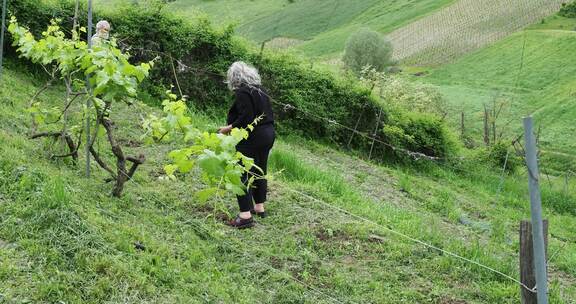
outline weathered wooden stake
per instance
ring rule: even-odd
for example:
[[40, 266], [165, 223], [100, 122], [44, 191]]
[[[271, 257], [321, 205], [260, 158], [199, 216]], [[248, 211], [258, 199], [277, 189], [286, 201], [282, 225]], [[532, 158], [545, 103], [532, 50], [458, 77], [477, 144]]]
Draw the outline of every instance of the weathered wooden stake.
[[263, 51], [264, 53], [265, 46], [267, 42], [268, 41], [263, 41], [261, 44], [260, 52], [259, 57], [261, 61], [263, 57]]
[[496, 99], [494, 99], [492, 113], [491, 118], [492, 128], [493, 144], [496, 144], [497, 140], [497, 134], [496, 125], [496, 121], [498, 116], [496, 103]]
[[[536, 275], [534, 269], [534, 258], [532, 230], [532, 225], [530, 221], [521, 221], [520, 226], [520, 279], [523, 284], [529, 287], [536, 286]], [[521, 288], [521, 304], [538, 304], [537, 299], [537, 294], [529, 291], [522, 287]], [[548, 221], [544, 220], [543, 223], [545, 248], [547, 256], [548, 238]]]
[[465, 115], [463, 110], [461, 113], [461, 137], [463, 140], [465, 133]]
[[[362, 108], [362, 111], [361, 111], [354, 129], [355, 131], [357, 130], [362, 117], [364, 113], [364, 108]], [[355, 132], [352, 132], [349, 140], [347, 146], [349, 150], [354, 136], [355, 134]]]
[[488, 147], [490, 144], [490, 139], [489, 118], [489, 112], [484, 103], [484, 142]]

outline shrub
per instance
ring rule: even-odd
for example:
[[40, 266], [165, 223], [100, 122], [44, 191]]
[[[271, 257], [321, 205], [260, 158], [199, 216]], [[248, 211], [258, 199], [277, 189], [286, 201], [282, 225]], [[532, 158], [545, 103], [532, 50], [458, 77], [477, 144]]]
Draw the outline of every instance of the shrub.
[[569, 3], [570, 4], [564, 3], [563, 2], [562, 7], [559, 13], [559, 15], [569, 18], [576, 18], [576, 0], [575, 2]]
[[368, 29], [362, 29], [351, 35], [346, 44], [343, 61], [347, 68], [358, 74], [359, 74], [365, 66], [370, 66], [379, 71], [383, 71], [388, 66], [392, 65], [392, 44], [379, 33]]
[[[266, 57], [257, 65], [263, 77], [265, 85], [273, 96], [280, 96], [279, 100], [319, 117], [325, 117], [349, 126], [356, 124], [359, 112], [365, 111], [365, 115], [358, 128], [363, 131], [367, 131], [375, 127], [375, 114], [378, 110], [377, 102], [370, 94], [368, 89], [352, 84], [355, 82], [338, 80], [328, 73], [302, 67], [299, 62], [288, 56], [279, 55]], [[347, 142], [351, 134], [323, 120], [292, 110], [285, 111], [282, 107], [276, 106], [276, 112], [279, 119], [279, 128], [286, 130], [302, 130], [307, 137], [314, 138], [326, 138], [339, 143]]]
[[[443, 121], [434, 115], [424, 113], [404, 112], [400, 112], [390, 117], [388, 124], [384, 126], [382, 130], [385, 141], [395, 146], [409, 150], [419, 152], [431, 156], [441, 158], [449, 156], [455, 153], [457, 149], [457, 142], [453, 133], [448, 129]], [[389, 148], [387, 148], [385, 152], [394, 154], [398, 159], [407, 160], [421, 157], [417, 155], [408, 155], [404, 152]]]
[[498, 169], [504, 168], [504, 164], [506, 164], [506, 172], [514, 172], [522, 163], [522, 159], [516, 155], [515, 151], [508, 142], [500, 141], [488, 147], [480, 153], [480, 160], [484, 162], [492, 165]]

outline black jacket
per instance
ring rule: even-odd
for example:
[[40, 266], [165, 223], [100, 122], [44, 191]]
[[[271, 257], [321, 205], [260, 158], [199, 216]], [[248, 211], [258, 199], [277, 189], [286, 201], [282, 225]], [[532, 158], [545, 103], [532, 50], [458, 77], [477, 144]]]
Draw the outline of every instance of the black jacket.
[[227, 122], [228, 125], [232, 125], [233, 128], [245, 128], [254, 122], [254, 120], [262, 115], [263, 117], [259, 123], [254, 127], [257, 127], [274, 124], [274, 118], [270, 100], [266, 92], [262, 88], [258, 87], [251, 88], [244, 86], [235, 91], [235, 100], [228, 113]]

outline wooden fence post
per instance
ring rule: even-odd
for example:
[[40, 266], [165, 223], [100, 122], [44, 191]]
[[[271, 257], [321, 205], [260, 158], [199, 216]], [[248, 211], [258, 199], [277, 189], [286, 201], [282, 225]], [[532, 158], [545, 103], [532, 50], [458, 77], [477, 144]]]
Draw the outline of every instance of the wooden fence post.
[[260, 60], [262, 60], [263, 56], [263, 51], [264, 53], [265, 46], [268, 41], [266, 40], [262, 42], [261, 45], [259, 56]]
[[[533, 236], [532, 238], [532, 225], [530, 221], [521, 221], [520, 226], [520, 256], [520, 280], [525, 286], [532, 287], [536, 286], [536, 277], [534, 265]], [[521, 286], [521, 304], [537, 304], [537, 294], [527, 290]], [[546, 255], [547, 257], [548, 239], [548, 221], [544, 219], [543, 225]]]
[[461, 113], [461, 139], [464, 139], [465, 133], [465, 114], [463, 110]]
[[489, 146], [490, 144], [490, 139], [489, 116], [489, 112], [485, 104], [484, 105], [484, 142], [486, 146]]

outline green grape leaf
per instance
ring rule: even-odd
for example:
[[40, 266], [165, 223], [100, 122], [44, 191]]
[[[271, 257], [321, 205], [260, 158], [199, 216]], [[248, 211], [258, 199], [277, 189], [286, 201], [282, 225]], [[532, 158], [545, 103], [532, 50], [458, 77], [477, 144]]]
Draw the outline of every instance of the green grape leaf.
[[240, 186], [230, 183], [226, 183], [225, 188], [229, 191], [236, 195], [243, 195], [246, 193], [244, 187]]
[[224, 175], [225, 171], [225, 163], [216, 155], [211, 151], [205, 151], [205, 153], [198, 158], [198, 163], [201, 169], [208, 174], [212, 176], [220, 176]]
[[164, 165], [164, 170], [167, 175], [168, 176], [172, 178], [174, 177], [174, 174], [178, 168], [177, 167], [176, 165], [170, 164], [165, 166]]
[[218, 193], [218, 188], [214, 187], [210, 188], [208, 188], [198, 191], [195, 195], [196, 199], [201, 203], [204, 203], [214, 196]]

